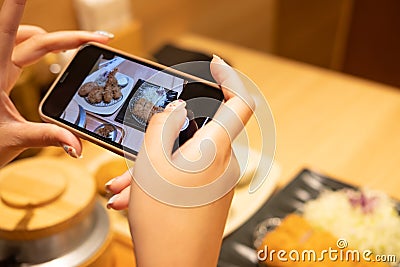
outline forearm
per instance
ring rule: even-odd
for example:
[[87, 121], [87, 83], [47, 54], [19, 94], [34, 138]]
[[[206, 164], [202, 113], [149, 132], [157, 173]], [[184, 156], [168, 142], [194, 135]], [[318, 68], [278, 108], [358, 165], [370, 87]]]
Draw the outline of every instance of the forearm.
[[192, 208], [183, 208], [170, 206], [160, 202], [147, 195], [135, 184], [133, 184], [130, 203], [129, 210], [131, 232], [135, 246], [135, 254], [138, 267], [157, 266], [190, 266], [194, 267], [199, 266], [216, 266], [219, 254], [225, 223], [233, 194], [233, 190], [220, 199], [210, 204], [204, 206]]

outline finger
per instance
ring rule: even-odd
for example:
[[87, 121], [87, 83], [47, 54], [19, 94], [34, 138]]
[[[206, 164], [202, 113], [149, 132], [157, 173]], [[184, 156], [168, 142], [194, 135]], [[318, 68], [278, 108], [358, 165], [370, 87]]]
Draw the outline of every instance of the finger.
[[82, 145], [78, 137], [73, 134], [67, 130], [58, 126], [52, 124], [44, 123], [24, 122], [22, 123], [16, 123], [13, 127], [15, 133], [13, 137], [15, 141], [16, 146], [23, 148], [34, 147], [57, 146], [62, 146], [65, 151], [71, 156], [77, 158], [81, 156], [82, 150]]
[[241, 131], [251, 116], [255, 107], [254, 101], [251, 96], [247, 91], [237, 72], [218, 57], [214, 56], [210, 66], [211, 72], [214, 78], [221, 86], [227, 101], [223, 103], [211, 122], [201, 129], [199, 131], [198, 136], [203, 137], [204, 135], [209, 136], [213, 139], [216, 144], [224, 144], [229, 145]]
[[0, 64], [6, 64], [11, 58], [15, 40], [18, 29], [19, 24], [24, 10], [26, 0], [5, 0], [2, 7], [0, 14]]
[[[226, 100], [226, 104], [231, 105], [236, 109], [242, 109], [237, 113], [246, 121], [246, 115], [250, 117], [255, 108], [255, 104], [253, 99], [244, 85], [242, 81], [238, 72], [231, 67], [223, 60], [217, 56], [214, 55], [210, 65], [211, 74], [218, 84], [221, 85]], [[230, 102], [235, 102], [232, 104], [228, 103]]]
[[161, 159], [160, 156], [164, 155], [166, 159], [170, 159], [175, 141], [179, 134], [185, 120], [187, 113], [185, 107], [187, 103], [182, 100], [176, 100], [168, 104], [164, 112], [154, 115], [151, 119], [145, 135], [144, 142], [144, 147], [151, 158], [157, 158]]
[[18, 29], [18, 30], [15, 43], [18, 44], [30, 38], [35, 35], [44, 34], [48, 33], [42, 28], [37, 26], [29, 25], [20, 25]]
[[129, 201], [130, 197], [130, 192], [131, 186], [128, 186], [119, 193], [110, 198], [107, 204], [107, 208], [111, 208], [117, 210], [122, 210], [128, 208]]
[[95, 32], [77, 31], [60, 31], [51, 33], [36, 35], [19, 44], [15, 47], [12, 59], [17, 66], [22, 67], [35, 63], [42, 57], [48, 53], [51, 52], [66, 50], [75, 48], [87, 42], [96, 42], [105, 43], [111, 39], [103, 34]]
[[132, 181], [131, 171], [129, 170], [120, 176], [114, 178], [107, 182], [105, 185], [106, 190], [114, 194], [118, 194], [119, 193], [124, 189], [130, 185]]

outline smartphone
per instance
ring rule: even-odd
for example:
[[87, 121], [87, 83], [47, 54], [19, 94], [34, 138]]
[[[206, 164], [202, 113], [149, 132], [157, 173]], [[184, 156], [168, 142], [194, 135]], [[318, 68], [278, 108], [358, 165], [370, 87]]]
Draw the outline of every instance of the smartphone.
[[[134, 160], [143, 142], [145, 132], [150, 119], [155, 114], [163, 111], [167, 104], [177, 99], [181, 99], [187, 102], [187, 117], [175, 144], [174, 149], [186, 142], [199, 129], [211, 120], [225, 97], [217, 84], [201, 79], [190, 74], [149, 61], [100, 44], [88, 43], [79, 48], [69, 63], [53, 83], [39, 106], [39, 112], [43, 120], [66, 128], [82, 138], [97, 144], [120, 155], [128, 156]], [[198, 98], [205, 99], [212, 99], [206, 104], [200, 104], [196, 101], [190, 101]]]

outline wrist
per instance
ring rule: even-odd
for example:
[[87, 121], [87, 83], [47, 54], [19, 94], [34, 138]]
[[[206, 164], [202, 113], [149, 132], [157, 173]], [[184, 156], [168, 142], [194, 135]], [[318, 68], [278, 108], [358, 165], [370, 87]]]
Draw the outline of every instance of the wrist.
[[[128, 217], [131, 229], [135, 250], [135, 255], [139, 266], [216, 266], [220, 248], [222, 241], [224, 228], [233, 195], [233, 190], [221, 198], [207, 205], [191, 208], [177, 207], [166, 204], [156, 200], [140, 189], [137, 184], [132, 183]], [[206, 247], [207, 253], [204, 253]]]

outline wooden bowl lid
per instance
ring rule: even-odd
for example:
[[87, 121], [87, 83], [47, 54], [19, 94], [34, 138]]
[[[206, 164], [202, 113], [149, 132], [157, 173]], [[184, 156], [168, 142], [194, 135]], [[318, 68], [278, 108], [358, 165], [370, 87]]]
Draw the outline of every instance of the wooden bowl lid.
[[95, 200], [96, 189], [94, 180], [88, 171], [71, 161], [66, 161], [53, 158], [42, 157], [22, 160], [12, 163], [0, 170], [0, 239], [15, 240], [28, 240], [46, 237], [62, 231], [81, 221], [92, 210]]

